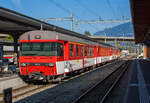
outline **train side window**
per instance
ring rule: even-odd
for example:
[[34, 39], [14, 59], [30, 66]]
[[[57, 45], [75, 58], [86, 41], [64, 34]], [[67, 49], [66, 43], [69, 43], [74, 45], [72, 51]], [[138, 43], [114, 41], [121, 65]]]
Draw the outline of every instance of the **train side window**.
[[63, 44], [61, 43], [57, 43], [57, 56], [63, 56]]
[[99, 55], [100, 57], [101, 53], [101, 49], [99, 48], [98, 56]]
[[90, 56], [90, 47], [88, 47], [88, 54], [86, 55]]
[[101, 48], [100, 52], [101, 56], [103, 56], [102, 51], [103, 53], [103, 49]]
[[88, 51], [88, 56], [90, 56], [90, 50], [91, 50], [89, 46]]
[[73, 44], [70, 44], [70, 48], [69, 46], [70, 50], [70, 57], [73, 57]]
[[79, 47], [80, 46], [76, 45], [76, 56], [79, 57]]
[[93, 54], [94, 57], [94, 48], [92, 48]]
[[97, 56], [99, 56], [99, 46], [97, 49]]
[[92, 46], [90, 49], [90, 56], [92, 56]]
[[103, 56], [103, 53], [102, 55], [103, 51], [103, 48], [100, 48], [100, 55]]
[[87, 47], [87, 56], [89, 56], [89, 47]]
[[89, 56], [91, 56], [91, 47], [89, 47]]
[[83, 46], [81, 46], [81, 55], [83, 58]]
[[93, 53], [92, 48], [91, 46], [90, 53], [92, 57], [93, 55]]
[[87, 55], [87, 46], [85, 46], [85, 53], [84, 53], [86, 57]]
[[89, 47], [87, 47], [87, 54], [85, 55], [89, 56]]

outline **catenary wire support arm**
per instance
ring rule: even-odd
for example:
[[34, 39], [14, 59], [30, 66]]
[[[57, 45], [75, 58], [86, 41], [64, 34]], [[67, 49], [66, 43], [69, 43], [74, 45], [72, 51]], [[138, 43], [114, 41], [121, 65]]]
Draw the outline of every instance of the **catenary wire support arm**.
[[74, 19], [73, 14], [71, 12], [71, 17], [67, 17], [57, 18], [41, 18], [40, 20], [45, 22], [56, 21], [62, 21], [60, 22], [65, 21], [71, 21], [71, 31], [73, 31], [73, 27]]
[[132, 20], [130, 19], [119, 20], [115, 20], [109, 19], [111, 20], [92, 20], [82, 21], [78, 21], [78, 24], [92, 24], [105, 23], [119, 23], [124, 22], [122, 23], [130, 22]]

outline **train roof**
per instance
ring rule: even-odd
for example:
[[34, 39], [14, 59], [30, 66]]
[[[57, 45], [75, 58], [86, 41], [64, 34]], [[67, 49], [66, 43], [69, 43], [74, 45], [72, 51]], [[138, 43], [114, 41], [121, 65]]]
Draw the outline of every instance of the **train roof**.
[[54, 39], [68, 41], [82, 43], [92, 45], [98, 45], [102, 47], [105, 47], [116, 48], [112, 46], [111, 45], [100, 42], [86, 36], [87, 35], [73, 34], [65, 34], [54, 31], [38, 30], [34, 30], [36, 31], [31, 31], [27, 32], [20, 36], [19, 40], [30, 40], [28, 39], [33, 40], [37, 40], [36, 36], [40, 36], [41, 37], [37, 39], [52, 39], [50, 40]]

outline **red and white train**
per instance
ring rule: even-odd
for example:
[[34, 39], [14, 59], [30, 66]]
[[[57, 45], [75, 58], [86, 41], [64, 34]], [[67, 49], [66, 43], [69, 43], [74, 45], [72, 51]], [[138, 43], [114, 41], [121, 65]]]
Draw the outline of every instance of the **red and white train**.
[[20, 36], [19, 41], [20, 39], [20, 54], [19, 58], [20, 70], [21, 76], [22, 76], [28, 79], [39, 80], [47, 80], [60, 78], [64, 76], [64, 74], [66, 74], [83, 69], [106, 62], [113, 60], [119, 57], [120, 53], [120, 50], [113, 47], [107, 44], [101, 43], [98, 42], [85, 36], [73, 34], [75, 35], [72, 35], [64, 34], [52, 31], [44, 31], [36, 30], [38, 31], [33, 31], [27, 32]]

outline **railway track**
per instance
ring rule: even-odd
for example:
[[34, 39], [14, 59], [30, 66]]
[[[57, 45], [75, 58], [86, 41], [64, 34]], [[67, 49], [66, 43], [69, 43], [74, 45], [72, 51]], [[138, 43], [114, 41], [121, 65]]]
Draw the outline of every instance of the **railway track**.
[[16, 75], [7, 75], [9, 76], [2, 77], [0, 78], [0, 82], [12, 79], [18, 78], [18, 76]]
[[[41, 91], [45, 90], [49, 88], [51, 88], [59, 84], [48, 84], [46, 85], [30, 85], [24, 86], [20, 88], [16, 89], [13, 90], [13, 102], [17, 101], [24, 98], [32, 95]], [[71, 79], [78, 77], [94, 70], [90, 70], [85, 72], [84, 72], [80, 74], [69, 78], [64, 80], [64, 82], [66, 82]], [[4, 102], [2, 100], [3, 95], [1, 93], [0, 96], [0, 103]], [[109, 65], [109, 63], [105, 65], [103, 66]], [[95, 70], [98, 68], [94, 69]]]
[[[25, 97], [29, 96], [35, 93], [37, 93], [42, 90], [44, 90], [48, 88], [53, 87], [59, 84], [52, 84], [40, 85], [36, 85], [30, 84], [32, 85], [28, 85], [15, 89], [14, 88], [12, 92], [13, 96], [13, 99], [12, 97], [13, 101], [16, 101], [24, 98]], [[78, 77], [87, 73], [93, 70], [89, 70], [87, 71], [82, 73], [78, 75], [72, 76], [74, 77], [70, 77], [68, 78], [63, 80], [63, 82], [66, 82], [71, 79]], [[3, 95], [4, 94], [0, 93], [0, 103], [3, 103]], [[109, 63], [105, 65], [102, 66], [110, 65], [109, 64]], [[12, 77], [15, 78], [17, 78], [17, 76]], [[9, 78], [4, 79], [7, 80], [9, 80]]]
[[[12, 93], [13, 95], [13, 99], [12, 97], [13, 101], [16, 101], [24, 98], [25, 97], [29, 96], [35, 93], [37, 93], [46, 89], [57, 85], [58, 84], [49, 84], [45, 85], [29, 85], [21, 87], [22, 88], [15, 89], [11, 92], [14, 92]], [[1, 99], [0, 97], [0, 103], [3, 103], [3, 99], [2, 101], [3, 97], [3, 94], [0, 94]]]
[[104, 103], [104, 102], [109, 95], [110, 95], [111, 91], [119, 81], [123, 75], [126, 71], [130, 63], [130, 62], [127, 61], [127, 62], [122, 65], [108, 76], [103, 80], [98, 82], [93, 86], [90, 88], [85, 92], [73, 101], [72, 103]]

